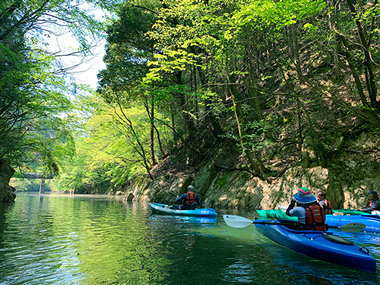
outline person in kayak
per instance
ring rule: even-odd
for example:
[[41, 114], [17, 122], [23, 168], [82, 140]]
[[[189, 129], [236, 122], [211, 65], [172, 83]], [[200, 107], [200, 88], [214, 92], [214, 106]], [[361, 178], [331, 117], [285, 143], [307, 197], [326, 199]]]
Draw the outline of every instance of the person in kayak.
[[298, 188], [297, 194], [293, 196], [292, 200], [285, 213], [289, 216], [297, 217], [300, 225], [300, 229], [307, 230], [328, 231], [328, 226], [325, 217], [325, 213], [322, 207], [318, 203], [316, 198], [311, 192], [311, 190], [305, 187]]
[[369, 201], [366, 206], [358, 210], [365, 212], [369, 212], [370, 213], [373, 211], [379, 211], [380, 209], [380, 201], [378, 195], [376, 191], [369, 191], [368, 197], [369, 195]]
[[326, 215], [327, 214], [332, 214], [332, 206], [331, 202], [326, 199], [326, 192], [322, 191], [323, 190], [318, 190], [316, 193], [317, 200], [320, 206], [324, 209]]
[[179, 209], [186, 210], [193, 209], [197, 208], [201, 204], [198, 197], [194, 192], [194, 187], [191, 185], [189, 185], [187, 189], [188, 191], [180, 196], [177, 196], [176, 200], [177, 202], [181, 202], [182, 200], [182, 204]]

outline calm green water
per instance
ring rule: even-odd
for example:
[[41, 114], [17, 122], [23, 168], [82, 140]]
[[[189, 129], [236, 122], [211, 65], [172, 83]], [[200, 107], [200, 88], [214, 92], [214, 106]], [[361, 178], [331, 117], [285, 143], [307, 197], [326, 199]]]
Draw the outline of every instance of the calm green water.
[[[241, 230], [226, 226], [222, 219], [223, 214], [237, 214], [251, 219], [255, 218], [255, 211], [237, 211], [217, 209], [220, 218], [215, 220], [152, 215], [148, 204], [134, 203], [124, 204], [113, 197], [34, 195], [19, 194], [14, 204], [7, 206], [0, 204], [0, 284], [242, 284], [242, 280], [249, 284], [377, 284], [379, 273], [375, 275], [349, 269], [303, 256], [277, 245], [256, 232], [253, 225]], [[356, 241], [365, 245], [380, 262], [380, 235], [355, 234]]]

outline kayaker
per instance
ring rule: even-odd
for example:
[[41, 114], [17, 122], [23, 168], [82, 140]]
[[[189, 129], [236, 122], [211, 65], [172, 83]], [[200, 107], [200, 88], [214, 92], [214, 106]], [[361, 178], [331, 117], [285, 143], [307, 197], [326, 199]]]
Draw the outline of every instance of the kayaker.
[[370, 213], [373, 211], [379, 211], [380, 209], [380, 201], [378, 195], [376, 191], [369, 191], [368, 197], [369, 195], [369, 201], [366, 206], [358, 210], [365, 212], [369, 212]]
[[298, 189], [297, 194], [293, 196], [292, 200], [285, 213], [289, 216], [298, 217], [298, 221], [300, 225], [300, 229], [323, 231], [328, 230], [328, 226], [325, 217], [325, 213], [323, 209], [317, 202], [316, 198], [307, 187], [302, 187]]
[[326, 192], [322, 190], [318, 190], [316, 193], [317, 200], [320, 206], [324, 209], [326, 215], [327, 214], [332, 214], [332, 206], [331, 202], [326, 199]]
[[176, 200], [177, 202], [181, 202], [182, 200], [182, 204], [180, 207], [180, 209], [184, 210], [193, 209], [197, 208], [201, 204], [198, 197], [195, 193], [194, 191], [194, 187], [191, 185], [190, 184], [187, 188], [188, 191], [180, 196], [177, 196]]

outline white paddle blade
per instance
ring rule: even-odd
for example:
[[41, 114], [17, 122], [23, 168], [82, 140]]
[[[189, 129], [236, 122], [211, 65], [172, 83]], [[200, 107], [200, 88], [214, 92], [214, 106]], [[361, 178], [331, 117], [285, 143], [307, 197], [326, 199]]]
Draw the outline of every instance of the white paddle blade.
[[234, 215], [223, 215], [223, 218], [226, 224], [229, 226], [237, 228], [244, 228], [252, 224], [252, 221], [243, 217], [238, 216]]
[[286, 211], [288, 207], [289, 206], [283, 205], [279, 205], [279, 207], [278, 208], [283, 211]]

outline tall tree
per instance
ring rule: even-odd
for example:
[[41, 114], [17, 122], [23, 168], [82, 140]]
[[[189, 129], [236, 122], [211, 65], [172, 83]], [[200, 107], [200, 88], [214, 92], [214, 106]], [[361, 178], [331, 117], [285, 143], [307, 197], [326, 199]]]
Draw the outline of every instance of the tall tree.
[[81, 44], [81, 48], [74, 53], [81, 54], [88, 54], [90, 46], [88, 40], [90, 36], [95, 37], [101, 34], [102, 23], [97, 20], [87, 12], [91, 3], [98, 5], [103, 8], [111, 8], [115, 1], [80, 1], [74, 2], [66, 0], [53, 1], [49, 0], [40, 1], [30, 0], [11, 0], [0, 2], [0, 60], [1, 64], [0, 77], [0, 157], [9, 156], [12, 160], [13, 165], [45, 165], [47, 171], [56, 173], [58, 168], [54, 150], [54, 144], [68, 144], [72, 146], [69, 131], [69, 127], [65, 125], [65, 115], [72, 107], [67, 97], [68, 91], [63, 79], [66, 74], [59, 62], [56, 54], [52, 54], [47, 48], [48, 43], [44, 40], [44, 36], [57, 35], [70, 30]]

